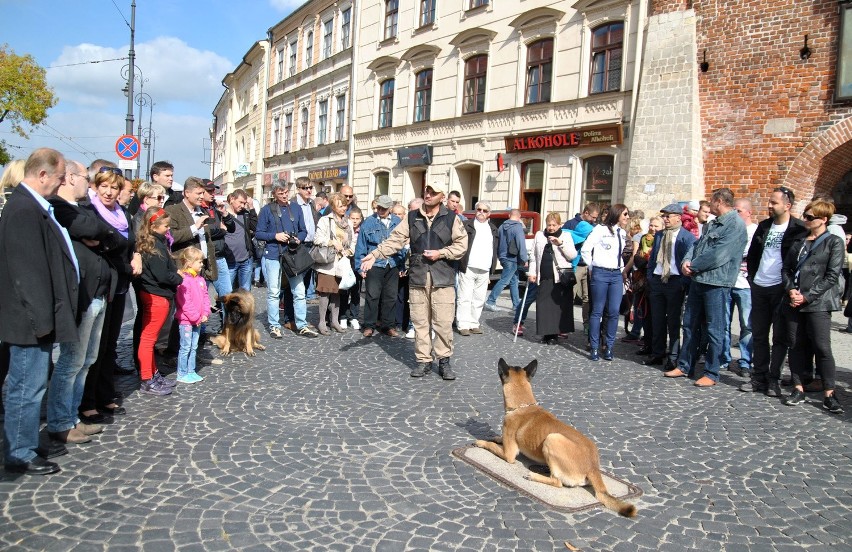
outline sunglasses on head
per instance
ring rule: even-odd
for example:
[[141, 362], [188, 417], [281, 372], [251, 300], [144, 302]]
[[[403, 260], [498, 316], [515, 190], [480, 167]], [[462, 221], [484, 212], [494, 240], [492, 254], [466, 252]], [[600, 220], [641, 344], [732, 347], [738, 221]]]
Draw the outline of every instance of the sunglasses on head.
[[792, 203], [793, 202], [794, 194], [791, 190], [787, 188], [782, 186], [782, 187], [775, 188], [774, 191], [779, 192], [786, 196], [787, 200], [791, 202]]
[[98, 171], [98, 173], [104, 173], [111, 172], [119, 176], [123, 176], [123, 170], [117, 167], [113, 167], [103, 166]]

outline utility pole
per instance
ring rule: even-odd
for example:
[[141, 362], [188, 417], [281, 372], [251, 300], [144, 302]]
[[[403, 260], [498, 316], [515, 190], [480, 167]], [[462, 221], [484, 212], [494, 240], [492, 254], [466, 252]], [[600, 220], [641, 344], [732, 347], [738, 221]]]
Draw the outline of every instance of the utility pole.
[[[135, 38], [135, 16], [136, 0], [131, 0], [130, 38], [129, 57], [128, 80], [128, 99], [125, 134], [128, 135], [133, 135], [133, 130], [134, 116], [133, 112], [134, 98], [134, 86], [135, 54], [134, 46]], [[125, 178], [129, 180], [132, 178], [132, 171], [128, 169], [125, 172]]]

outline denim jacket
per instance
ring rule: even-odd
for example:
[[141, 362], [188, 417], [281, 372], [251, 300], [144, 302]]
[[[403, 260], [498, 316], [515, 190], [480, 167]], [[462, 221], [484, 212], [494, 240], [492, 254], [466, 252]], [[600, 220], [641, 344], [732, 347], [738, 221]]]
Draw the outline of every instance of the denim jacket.
[[[401, 220], [398, 216], [391, 214], [389, 227], [384, 226], [377, 214], [373, 214], [365, 219], [360, 227], [357, 243], [355, 249], [354, 262], [356, 267], [359, 267], [361, 262], [365, 256], [373, 251], [381, 243], [390, 236], [391, 232], [394, 230]], [[405, 252], [400, 252], [391, 256], [387, 259], [377, 259], [373, 265], [377, 267], [397, 267], [401, 270], [404, 270], [405, 256]]]
[[745, 224], [734, 209], [708, 222], [700, 239], [688, 250], [684, 260], [690, 262], [690, 267], [693, 272], [692, 281], [708, 285], [726, 287], [733, 287], [736, 282], [743, 255], [748, 239]]

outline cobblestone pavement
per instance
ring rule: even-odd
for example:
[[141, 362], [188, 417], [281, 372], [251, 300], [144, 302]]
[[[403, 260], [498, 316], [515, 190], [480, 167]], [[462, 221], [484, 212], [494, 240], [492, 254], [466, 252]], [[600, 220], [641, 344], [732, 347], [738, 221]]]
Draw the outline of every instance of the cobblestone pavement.
[[[617, 344], [615, 362], [586, 361], [581, 334], [574, 334], [556, 346], [541, 345], [530, 336], [511, 344], [509, 311], [483, 313], [485, 335], [456, 338], [455, 382], [443, 382], [435, 372], [418, 380], [407, 375], [414, 359], [412, 341], [381, 336], [367, 339], [354, 332], [311, 340], [286, 333], [282, 340], [262, 339], [269, 348], [252, 359], [237, 354], [218, 366], [208, 365], [199, 370], [206, 380], [163, 399], [132, 394], [124, 402], [130, 414], [118, 418], [92, 444], [69, 446], [70, 454], [57, 459], [63, 472], [47, 477], [3, 477], [0, 483], [0, 548], [10, 550], [504, 550], [567, 550], [565, 542], [581, 550], [738, 551], [849, 550], [852, 536], [852, 336], [833, 333], [844, 416], [823, 412], [819, 402], [788, 408], [775, 399], [737, 392], [740, 380], [726, 372], [720, 386], [698, 390], [685, 379], [667, 380], [656, 369], [640, 366], [632, 345]], [[499, 431], [503, 416], [496, 361], [502, 356], [515, 365], [540, 360], [534, 386], [539, 402], [597, 440], [603, 469], [643, 489], [634, 521], [600, 508], [572, 516], [555, 512], [498, 484], [449, 454], [453, 448]], [[127, 377], [119, 383], [129, 391], [135, 383]]]

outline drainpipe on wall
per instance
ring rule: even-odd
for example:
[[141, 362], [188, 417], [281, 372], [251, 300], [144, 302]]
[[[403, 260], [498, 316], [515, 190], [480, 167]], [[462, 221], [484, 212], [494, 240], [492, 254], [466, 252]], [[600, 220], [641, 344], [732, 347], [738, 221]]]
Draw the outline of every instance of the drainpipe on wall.
[[263, 205], [262, 199], [263, 195], [263, 182], [265, 171], [265, 165], [264, 160], [266, 156], [267, 131], [268, 99], [269, 74], [271, 59], [272, 31], [270, 27], [267, 32], [263, 85], [262, 109], [260, 156], [258, 161], [256, 158], [256, 175], [254, 197]]
[[353, 0], [352, 7], [352, 20], [350, 24], [351, 33], [350, 36], [352, 52], [349, 91], [349, 126], [347, 135], [348, 137], [348, 157], [347, 161], [348, 173], [348, 183], [351, 187], [354, 183], [354, 145], [355, 105], [356, 88], [357, 84], [356, 77], [359, 60], [358, 31], [358, 22], [360, 19], [360, 4], [359, 0]]

